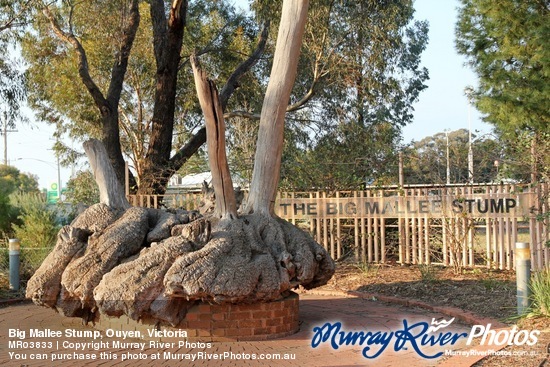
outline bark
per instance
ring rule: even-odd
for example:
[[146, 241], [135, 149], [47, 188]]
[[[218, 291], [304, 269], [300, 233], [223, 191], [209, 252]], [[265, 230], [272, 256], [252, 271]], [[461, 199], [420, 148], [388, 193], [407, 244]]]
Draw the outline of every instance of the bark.
[[[82, 317], [87, 321], [93, 320], [99, 312], [114, 316], [125, 314], [136, 320], [149, 316], [176, 326], [184, 318], [188, 308], [196, 301], [223, 303], [244, 303], [273, 301], [286, 296], [290, 290], [299, 286], [311, 288], [325, 284], [334, 273], [334, 263], [326, 251], [309, 236], [291, 224], [270, 215], [269, 208], [272, 195], [262, 196], [255, 191], [252, 214], [237, 217], [236, 202], [225, 155], [222, 108], [215, 89], [194, 64], [201, 104], [206, 116], [210, 142], [209, 153], [216, 181], [214, 185], [215, 196], [206, 186], [209, 202], [224, 202], [214, 213], [199, 217], [191, 212], [169, 212], [155, 209], [127, 208], [126, 203], [117, 201], [121, 194], [108, 183], [115, 176], [108, 163], [93, 163], [98, 182], [106, 193], [102, 203], [88, 209], [60, 234], [59, 249], [51, 255], [38, 273], [31, 280], [30, 295], [36, 303], [54, 306], [65, 315]], [[285, 1], [282, 23], [287, 32], [279, 35], [281, 43], [287, 36], [289, 45], [278, 51], [270, 86], [273, 82], [279, 86], [269, 88], [263, 113], [264, 134], [260, 139], [282, 138], [282, 121], [288, 100], [288, 79], [293, 80], [292, 72], [297, 56], [295, 37], [301, 37], [307, 1]], [[277, 165], [264, 165], [263, 170], [272, 173], [263, 179], [268, 191], [276, 190]], [[271, 154], [268, 158], [275, 160], [279, 142], [275, 140], [274, 145], [264, 144], [263, 153]], [[155, 37], [168, 41], [169, 30], [158, 29]], [[168, 52], [164, 47], [155, 47], [155, 53], [160, 60]], [[160, 1], [153, 1], [151, 15], [161, 17], [157, 12]], [[176, 0], [171, 14], [186, 4]], [[92, 161], [102, 154], [89, 154]], [[274, 118], [269, 120], [264, 114], [272, 114]], [[296, 25], [288, 19], [297, 19]], [[203, 209], [213, 205], [204, 204]]]
[[247, 211], [267, 215], [273, 215], [273, 208], [280, 176], [280, 171], [284, 131], [284, 119], [290, 96], [296, 75], [301, 44], [307, 18], [308, 0], [284, 0], [282, 14], [274, 57], [274, 61], [262, 108], [254, 167], [248, 202]]
[[169, 165], [172, 146], [176, 94], [177, 90], [177, 75], [179, 68], [181, 51], [183, 40], [187, 9], [187, 1], [181, 0], [173, 0], [167, 20], [165, 14], [165, 2], [161, 0], [155, 0], [150, 2], [150, 9], [153, 26], [154, 48], [157, 69], [156, 76], [156, 87], [152, 120], [152, 128], [148, 147], [143, 168], [143, 175], [138, 192], [142, 194], [165, 193], [167, 180], [174, 172], [165, 172], [171, 169]]
[[[176, 325], [185, 317], [186, 310], [196, 301], [243, 303], [272, 301], [285, 296], [288, 291], [298, 286], [311, 288], [325, 284], [334, 272], [334, 263], [326, 251], [308, 235], [287, 222], [255, 213], [231, 220], [209, 216], [196, 219], [191, 213], [166, 213], [161, 211], [141, 208], [130, 208], [118, 219], [118, 211], [106, 210], [105, 204], [97, 204], [86, 211], [60, 233], [60, 240], [56, 248], [29, 282], [29, 296], [38, 304], [56, 308], [62, 315], [81, 317], [86, 321], [93, 321], [99, 312], [114, 316], [125, 314], [132, 318], [152, 317]], [[150, 248], [145, 247], [148, 235], [160, 240], [152, 243]], [[174, 217], [179, 221], [191, 220], [186, 224], [172, 225]]]
[[112, 316], [120, 316], [124, 314], [133, 319], [137, 320], [150, 313], [149, 309], [152, 302], [157, 299], [164, 289], [162, 281], [166, 272], [178, 256], [193, 251], [195, 245], [180, 235], [179, 237], [170, 237], [162, 242], [142, 250], [137, 259], [121, 264], [105, 275], [94, 291], [94, 296], [102, 313]]
[[334, 264], [324, 249], [309, 236], [286, 221], [255, 214], [232, 220], [210, 220], [213, 229], [211, 238], [205, 246], [177, 258], [164, 277], [165, 295], [169, 297], [182, 297], [188, 300], [207, 300], [219, 303], [246, 303], [275, 300], [284, 296], [286, 292], [300, 285], [309, 289], [326, 283], [334, 273]]
[[174, 327], [178, 326], [184, 319], [189, 309], [199, 301], [191, 301], [181, 298], [173, 298], [167, 297], [163, 294], [160, 294], [150, 306], [150, 311], [149, 309], [150, 316], [161, 321], [167, 322]]
[[105, 204], [99, 203], [91, 206], [84, 210], [84, 212], [74, 219], [70, 226], [87, 232], [90, 234], [95, 233], [100, 233], [122, 215], [124, 211], [113, 209]]
[[171, 236], [181, 236], [194, 243], [195, 243], [197, 248], [201, 248], [210, 240], [211, 236], [211, 224], [209, 220], [203, 217], [197, 220], [191, 222], [187, 224], [173, 226], [171, 233]]
[[166, 211], [160, 211], [159, 209], [158, 214], [149, 213], [151, 219], [153, 215], [157, 217], [151, 231], [147, 235], [147, 242], [149, 243], [158, 242], [170, 236], [171, 231], [172, 227], [176, 225], [181, 223], [177, 215]]
[[93, 290], [99, 283], [102, 277], [125, 259], [139, 252], [144, 243], [148, 228], [148, 219], [147, 210], [142, 208], [129, 208], [123, 216], [110, 226], [99, 236], [90, 238], [84, 255], [75, 261], [70, 263], [63, 273], [62, 284], [71, 297], [79, 299], [83, 308], [95, 309], [95, 302], [93, 298]]
[[207, 79], [206, 74], [201, 68], [195, 55], [192, 55], [191, 60], [199, 101], [206, 121], [209, 163], [212, 176], [212, 181], [216, 198], [214, 215], [220, 218], [237, 218], [237, 209], [234, 190], [226, 154], [225, 143], [225, 124], [217, 90], [213, 82]]
[[84, 143], [84, 148], [91, 166], [96, 182], [97, 182], [100, 194], [100, 202], [113, 209], [128, 209], [130, 205], [126, 198], [124, 188], [118, 179], [115, 171], [109, 160], [107, 152], [103, 144], [97, 140], [91, 139]]
[[27, 284], [26, 293], [26, 297], [32, 299], [35, 304], [51, 307], [55, 306], [58, 296], [61, 291], [61, 280], [62, 274], [65, 268], [74, 257], [85, 249], [88, 235], [83, 231], [69, 226], [65, 226], [59, 231], [56, 245]]
[[114, 210], [103, 204], [96, 204], [88, 208], [73, 221], [70, 226], [65, 226], [59, 231], [56, 245], [52, 251], [46, 258], [27, 284], [26, 297], [31, 299], [37, 304], [52, 307], [56, 306], [57, 298], [62, 291], [61, 282], [62, 274], [71, 261], [73, 261], [82, 256], [86, 250], [88, 238], [92, 235], [100, 233], [122, 215], [122, 211], [118, 210]]

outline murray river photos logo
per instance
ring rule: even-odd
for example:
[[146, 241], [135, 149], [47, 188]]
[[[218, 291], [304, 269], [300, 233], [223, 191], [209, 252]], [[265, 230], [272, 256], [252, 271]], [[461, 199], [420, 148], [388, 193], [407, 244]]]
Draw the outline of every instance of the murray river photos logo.
[[[455, 345], [459, 340], [466, 339], [465, 345], [469, 346], [480, 337], [479, 344], [493, 346], [516, 345], [533, 345], [537, 343], [540, 331], [536, 330], [531, 331], [523, 330], [518, 330], [515, 325], [512, 329], [492, 330], [491, 324], [483, 325], [473, 325], [469, 333], [463, 332], [458, 333], [445, 330], [456, 320], [452, 317], [449, 321], [432, 319], [431, 324], [424, 322], [409, 323], [406, 319], [402, 321], [402, 329], [393, 331], [347, 331], [343, 329], [341, 322], [326, 323], [322, 326], [313, 327], [312, 347], [316, 348], [323, 344], [327, 344], [336, 350], [343, 346], [360, 346], [362, 350], [362, 357], [369, 359], [376, 359], [390, 347], [396, 352], [413, 349], [420, 356], [427, 359], [438, 358], [444, 354], [444, 350], [433, 352], [433, 347], [447, 347]], [[431, 353], [425, 350], [430, 347]]]

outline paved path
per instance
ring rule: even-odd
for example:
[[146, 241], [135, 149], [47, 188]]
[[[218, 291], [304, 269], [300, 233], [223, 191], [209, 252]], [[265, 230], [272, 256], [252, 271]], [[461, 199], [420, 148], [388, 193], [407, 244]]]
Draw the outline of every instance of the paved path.
[[[62, 331], [74, 329], [76, 331], [89, 331], [93, 329], [82, 325], [79, 319], [65, 318], [48, 309], [29, 304], [14, 305], [0, 309], [0, 366], [162, 366], [387, 366], [404, 366], [409, 367], [437, 365], [442, 359], [429, 360], [419, 357], [412, 347], [397, 352], [393, 350], [393, 342], [378, 358], [371, 360], [365, 359], [361, 354], [363, 346], [345, 345], [336, 350], [325, 343], [316, 348], [311, 347], [314, 326], [323, 326], [326, 322], [341, 322], [343, 330], [354, 331], [390, 332], [403, 329], [403, 319], [410, 324], [417, 322], [431, 322], [433, 318], [450, 318], [445, 316], [424, 310], [414, 309], [350, 297], [306, 294], [300, 294], [300, 312], [301, 328], [299, 332], [291, 336], [279, 340], [247, 342], [221, 342], [210, 345], [175, 346], [171, 348], [156, 348], [149, 345], [149, 341], [132, 339], [125, 341], [146, 343], [144, 350], [116, 348], [112, 344], [117, 339], [105, 337], [99, 341], [109, 342], [109, 347], [99, 350], [87, 349], [83, 351], [77, 351], [69, 346], [63, 346], [63, 342], [88, 342], [92, 340], [85, 338], [66, 337], [38, 339], [29, 337], [29, 329]], [[9, 348], [9, 340], [19, 340], [8, 335], [9, 329], [26, 331], [25, 342], [52, 342], [51, 348], [37, 349]], [[273, 354], [296, 358], [291, 360], [243, 360], [244, 354], [255, 354], [257, 358]], [[453, 346], [423, 348], [424, 353], [432, 354], [449, 349], [465, 348], [465, 339], [463, 338]], [[93, 355], [98, 359], [90, 361], [69, 359], [51, 361], [52, 357], [64, 354], [73, 358], [75, 353]], [[470, 331], [470, 326], [454, 323], [444, 330], [459, 333]], [[136, 358], [141, 354], [141, 359], [121, 360], [129, 351]], [[164, 352], [181, 355], [176, 359], [164, 359]], [[26, 359], [10, 359], [10, 352], [17, 354], [26, 355]], [[208, 359], [216, 356], [223, 357], [225, 352], [231, 357], [220, 360]], [[202, 358], [194, 361], [180, 359], [184, 356]], [[117, 359], [99, 359], [103, 357], [117, 355]], [[160, 361], [151, 359], [160, 352]], [[40, 356], [48, 360], [31, 360]]]

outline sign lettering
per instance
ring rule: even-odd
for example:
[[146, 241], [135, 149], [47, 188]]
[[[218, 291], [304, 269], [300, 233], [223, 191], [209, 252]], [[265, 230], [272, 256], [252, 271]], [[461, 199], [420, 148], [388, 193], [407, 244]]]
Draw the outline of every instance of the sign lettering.
[[438, 218], [465, 215], [472, 217], [496, 217], [529, 216], [530, 193], [513, 195], [507, 194], [494, 195], [474, 195], [433, 197], [425, 196], [360, 197], [318, 198], [279, 198], [275, 205], [277, 213], [280, 217], [287, 219], [296, 219], [312, 217], [354, 218], [359, 217], [380, 218], [423, 217]]

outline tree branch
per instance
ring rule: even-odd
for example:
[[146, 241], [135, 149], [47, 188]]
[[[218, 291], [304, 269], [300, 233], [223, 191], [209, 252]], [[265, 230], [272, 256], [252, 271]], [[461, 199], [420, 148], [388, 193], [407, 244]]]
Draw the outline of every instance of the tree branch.
[[171, 158], [170, 163], [170, 167], [175, 171], [179, 170], [188, 160], [191, 156], [195, 154], [206, 141], [206, 127], [203, 127], [196, 132], [186, 144], [177, 151], [175, 155]]
[[[264, 23], [257, 45], [253, 53], [244, 61], [239, 65], [229, 78], [222, 90], [220, 94], [220, 103], [223, 110], [225, 110], [228, 101], [233, 92], [238, 88], [238, 83], [240, 79], [259, 59], [265, 50], [268, 34], [269, 23]], [[206, 128], [202, 127], [189, 141], [186, 145], [179, 149], [175, 155], [170, 160], [170, 166], [176, 172], [192, 155], [196, 153], [201, 146], [206, 142]], [[236, 117], [240, 113], [244, 115], [246, 112], [242, 111], [232, 112]], [[227, 118], [225, 114], [223, 118]]]
[[[10, 18], [6, 19], [4, 23], [0, 25], [0, 32], [13, 28], [25, 26], [27, 23], [23, 21], [16, 21], [22, 18], [24, 13], [29, 10], [32, 0], [28, 0], [22, 4], [20, 8], [14, 12]], [[4, 5], [10, 7], [13, 11], [13, 5]]]
[[79, 57], [78, 68], [80, 78], [92, 97], [96, 105], [100, 110], [102, 114], [107, 113], [110, 108], [106, 99], [89, 74], [89, 68], [86, 53], [80, 42], [74, 35], [74, 34], [63, 31], [57, 20], [50, 10], [46, 5], [43, 10], [44, 15], [47, 17], [53, 30], [57, 37], [75, 49]]
[[87, 156], [100, 192], [100, 202], [114, 209], [128, 209], [130, 206], [125, 196], [123, 187], [118, 179], [113, 167], [110, 162], [107, 152], [103, 144], [99, 141], [94, 139], [90, 139], [83, 144]]
[[154, 0], [150, 2], [150, 13], [152, 21], [153, 31], [153, 45], [155, 58], [158, 65], [163, 58], [163, 54], [166, 49], [167, 37], [166, 38], [167, 30], [167, 22], [164, 9], [164, 1], [160, 0]]
[[130, 53], [140, 23], [139, 2], [138, 0], [132, 0], [129, 18], [123, 29], [123, 35], [120, 50], [117, 56], [111, 72], [111, 79], [107, 94], [107, 98], [112, 106], [118, 106], [125, 76], [127, 70]]
[[252, 54], [243, 62], [238, 67], [231, 75], [222, 89], [220, 93], [220, 101], [223, 109], [225, 110], [229, 98], [238, 87], [238, 83], [242, 76], [252, 68], [257, 62], [265, 50], [266, 43], [267, 43], [269, 28], [269, 21], [266, 21], [263, 26], [256, 48]]
[[239, 111], [234, 111], [224, 114], [224, 118], [228, 119], [231, 118], [238, 117], [245, 118], [253, 120], [259, 120], [260, 118], [260, 114], [250, 112], [241, 110], [237, 110]]

